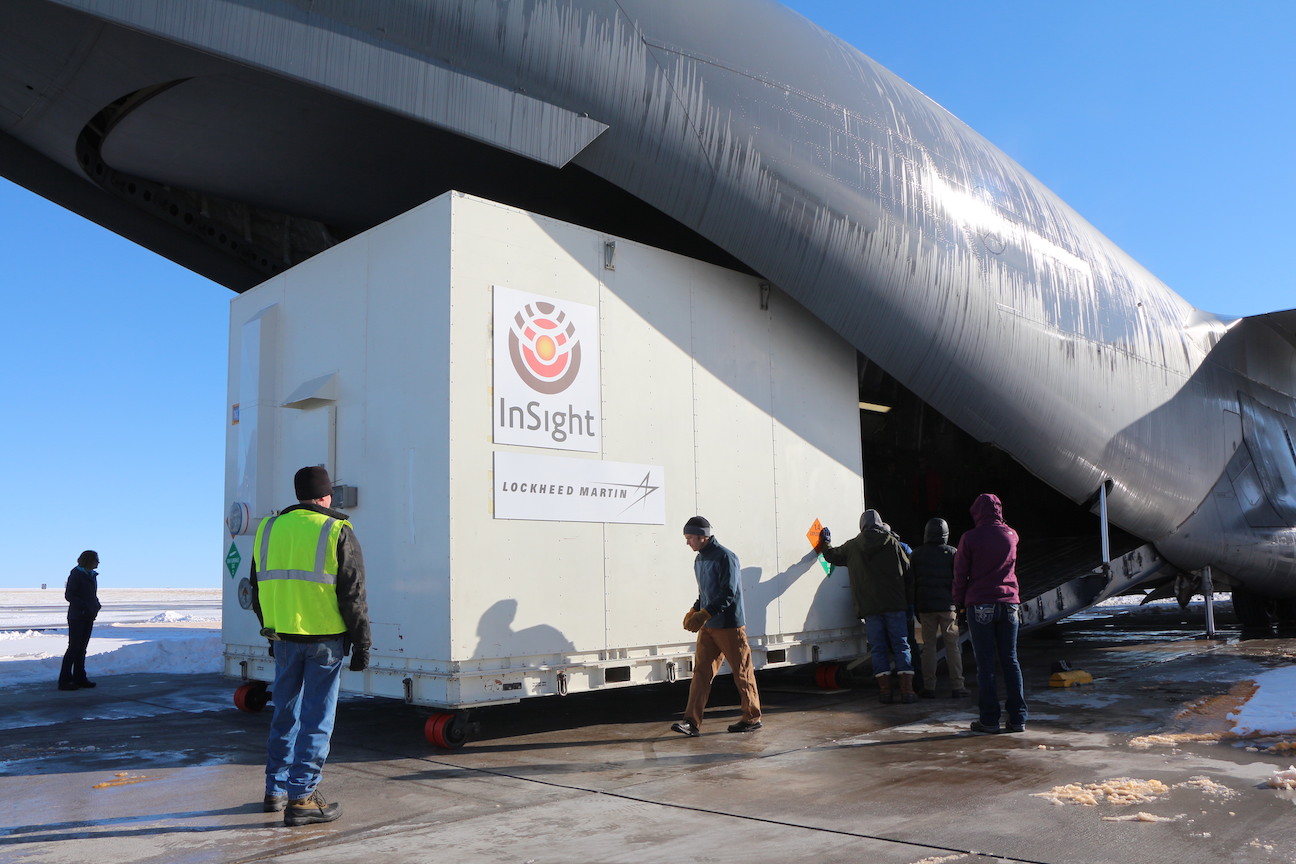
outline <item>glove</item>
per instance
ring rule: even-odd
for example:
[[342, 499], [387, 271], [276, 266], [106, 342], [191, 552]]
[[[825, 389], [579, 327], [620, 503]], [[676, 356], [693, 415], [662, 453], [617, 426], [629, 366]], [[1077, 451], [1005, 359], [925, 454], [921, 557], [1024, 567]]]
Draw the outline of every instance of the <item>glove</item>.
[[687, 630], [689, 627], [689, 623], [690, 619], [697, 610], [692, 607], [689, 607], [684, 616], [682, 626]]
[[686, 618], [684, 626], [690, 632], [698, 632], [706, 623], [710, 619], [711, 615], [706, 609], [701, 609], [693, 612]]
[[815, 551], [818, 553], [822, 553], [823, 551], [831, 546], [831, 531], [826, 527], [822, 527], [817, 545], [815, 547]]
[[273, 641], [268, 641], [268, 654], [270, 658], [274, 658], [275, 654], [274, 653], [274, 646]]
[[369, 664], [369, 652], [368, 648], [355, 647], [352, 652], [349, 669], [357, 672], [365, 670]]

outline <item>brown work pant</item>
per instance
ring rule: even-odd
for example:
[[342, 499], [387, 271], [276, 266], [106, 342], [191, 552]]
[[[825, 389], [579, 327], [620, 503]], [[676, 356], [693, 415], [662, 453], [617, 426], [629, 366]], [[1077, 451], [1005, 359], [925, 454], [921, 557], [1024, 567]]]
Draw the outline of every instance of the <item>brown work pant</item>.
[[684, 718], [700, 729], [713, 680], [723, 658], [729, 663], [741, 702], [743, 721], [752, 722], [761, 719], [761, 710], [750, 649], [744, 627], [732, 628], [712, 628], [704, 626], [698, 633], [693, 672]]
[[938, 641], [944, 641], [945, 653], [952, 689], [961, 689], [965, 688], [958, 624], [955, 611], [927, 613], [919, 613], [919, 618], [923, 642], [922, 651], [922, 666], [925, 688], [931, 691], [935, 691], [937, 675], [937, 659]]

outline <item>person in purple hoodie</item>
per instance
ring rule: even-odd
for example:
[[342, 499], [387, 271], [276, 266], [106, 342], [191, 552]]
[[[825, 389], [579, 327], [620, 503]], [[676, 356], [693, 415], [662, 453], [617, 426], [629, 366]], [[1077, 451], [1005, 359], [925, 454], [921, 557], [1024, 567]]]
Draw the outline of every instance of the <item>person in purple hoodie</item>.
[[1024, 732], [1028, 713], [1016, 647], [1019, 622], [1020, 598], [1015, 570], [1018, 534], [1004, 522], [1001, 501], [994, 494], [980, 494], [970, 508], [975, 527], [961, 535], [954, 561], [953, 599], [957, 607], [965, 609], [977, 668], [979, 719], [970, 725], [975, 733], [997, 733], [1006, 730], [1000, 727], [1001, 708], [998, 697], [997, 665], [1002, 671], [1006, 692], [1007, 732]]

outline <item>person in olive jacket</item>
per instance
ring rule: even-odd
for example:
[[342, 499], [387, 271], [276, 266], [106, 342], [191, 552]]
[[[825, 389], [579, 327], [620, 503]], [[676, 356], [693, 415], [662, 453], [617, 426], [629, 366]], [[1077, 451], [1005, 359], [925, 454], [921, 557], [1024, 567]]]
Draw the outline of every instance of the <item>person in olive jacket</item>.
[[63, 659], [57, 689], [66, 691], [96, 687], [95, 683], [86, 678], [85, 660], [94, 622], [101, 608], [101, 604], [97, 596], [97, 567], [100, 562], [97, 552], [86, 549], [78, 558], [78, 565], [71, 570], [65, 588], [65, 600], [69, 603], [68, 614], [68, 647]]
[[861, 515], [859, 534], [840, 546], [830, 547], [830, 533], [825, 529], [817, 549], [830, 564], [847, 567], [856, 616], [864, 620], [872, 658], [873, 671], [880, 690], [880, 702], [894, 702], [891, 679], [892, 665], [898, 674], [902, 702], [916, 702], [913, 664], [908, 638], [909, 610], [913, 603], [913, 587], [909, 571], [909, 558], [897, 537], [887, 527], [876, 510], [869, 509]]

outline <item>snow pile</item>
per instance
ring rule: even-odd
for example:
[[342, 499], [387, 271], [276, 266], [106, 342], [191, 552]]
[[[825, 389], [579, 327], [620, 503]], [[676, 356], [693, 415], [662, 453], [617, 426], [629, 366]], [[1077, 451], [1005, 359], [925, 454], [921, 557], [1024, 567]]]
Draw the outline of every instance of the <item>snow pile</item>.
[[41, 632], [29, 629], [21, 631], [0, 631], [0, 642], [30, 639], [43, 635]]
[[[221, 672], [223, 646], [219, 630], [159, 630], [140, 631], [140, 639], [105, 638], [93, 637], [87, 654], [86, 669], [91, 680], [101, 676], [146, 672], [170, 674], [217, 673]], [[67, 643], [66, 631], [62, 633], [35, 633], [33, 638], [0, 643], [0, 679], [6, 684], [57, 681]]]
[[219, 618], [214, 618], [202, 617], [186, 614], [172, 610], [167, 610], [147, 619], [146, 623], [169, 623], [192, 622], [219, 622]]
[[1058, 805], [1075, 804], [1086, 806], [1095, 806], [1102, 801], [1120, 806], [1151, 802], [1169, 793], [1170, 787], [1158, 780], [1140, 780], [1122, 777], [1091, 784], [1070, 784], [1055, 787], [1048, 792], [1034, 793], [1033, 797], [1045, 798]]
[[[86, 670], [89, 678], [142, 672], [172, 674], [220, 673], [222, 666], [221, 591], [147, 591], [124, 589], [99, 591], [103, 607], [94, 627], [87, 652]], [[67, 646], [66, 605], [61, 591], [0, 591], [0, 640], [0, 684], [56, 682]]]
[[[1197, 775], [1188, 780], [1170, 786], [1156, 779], [1144, 780], [1123, 777], [1085, 785], [1071, 784], [1055, 787], [1048, 792], [1036, 793], [1032, 796], [1045, 798], [1058, 805], [1075, 804], [1090, 806], [1106, 803], [1122, 806], [1151, 802], [1167, 795], [1174, 789], [1192, 789], [1213, 796], [1225, 798], [1234, 797], [1240, 793], [1205, 776]], [[1128, 817], [1120, 817], [1111, 821], [1175, 821], [1159, 818], [1145, 819], [1143, 814], [1135, 814]]]
[[1291, 790], [1296, 789], [1296, 766], [1292, 766], [1287, 769], [1275, 772], [1266, 783], [1271, 787], [1277, 789]]
[[1106, 816], [1102, 817], [1103, 821], [1122, 822], [1174, 822], [1179, 820], [1182, 816], [1168, 817], [1163, 817], [1141, 811], [1137, 813], [1121, 816]]

